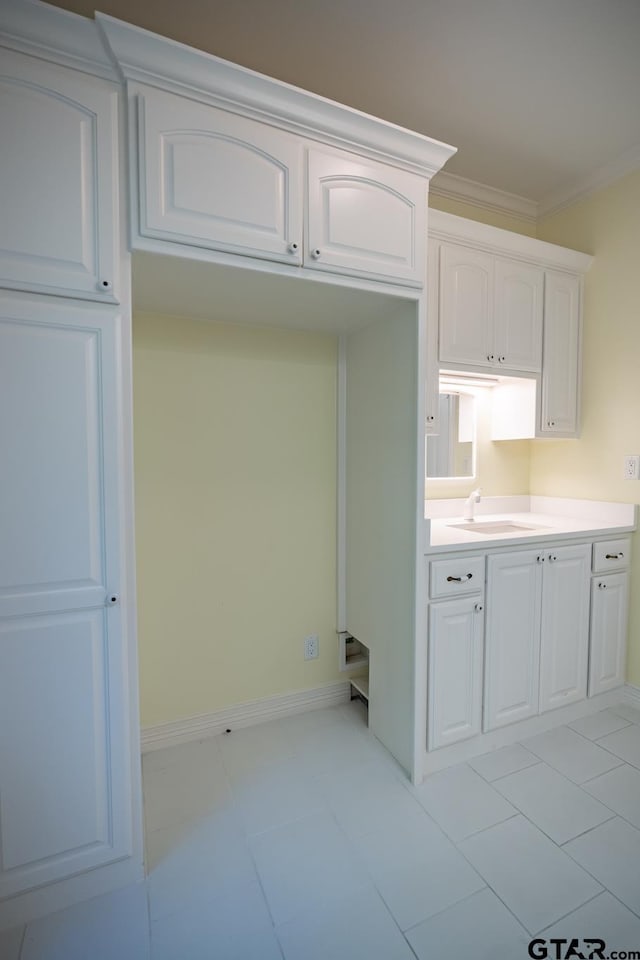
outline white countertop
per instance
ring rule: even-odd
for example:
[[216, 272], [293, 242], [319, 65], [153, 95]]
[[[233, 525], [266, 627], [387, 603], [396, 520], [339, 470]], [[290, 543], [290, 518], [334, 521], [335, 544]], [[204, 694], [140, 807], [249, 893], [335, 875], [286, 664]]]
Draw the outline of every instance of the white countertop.
[[511, 522], [530, 528], [492, 533], [478, 527], [477, 531], [465, 530], [453, 525], [465, 523], [463, 518], [466, 499], [443, 501], [426, 501], [425, 507], [430, 516], [425, 518], [425, 553], [443, 553], [474, 549], [483, 550], [487, 547], [536, 544], [551, 539], [585, 539], [608, 536], [616, 537], [636, 530], [636, 505], [543, 497], [506, 497], [502, 498], [483, 498], [474, 510], [478, 521]]

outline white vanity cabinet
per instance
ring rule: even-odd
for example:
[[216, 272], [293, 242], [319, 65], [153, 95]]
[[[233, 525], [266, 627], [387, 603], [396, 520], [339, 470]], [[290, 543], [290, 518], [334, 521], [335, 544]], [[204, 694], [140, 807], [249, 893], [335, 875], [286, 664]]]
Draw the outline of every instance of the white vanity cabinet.
[[118, 87], [106, 80], [12, 50], [2, 49], [0, 73], [0, 258], [0, 287], [114, 302], [118, 294], [116, 245], [117, 233], [117, 121]]
[[272, 124], [181, 96], [140, 85], [131, 87], [138, 128], [138, 221], [134, 228], [141, 236], [324, 271], [420, 287], [425, 283], [427, 178], [351, 152], [316, 143]]
[[496, 554], [488, 557], [487, 596], [487, 644], [485, 682], [484, 729], [490, 730], [584, 698], [586, 694], [586, 683], [589, 634], [590, 544], [578, 544]]
[[543, 575], [540, 658], [540, 674], [539, 711], [543, 712], [581, 700], [586, 698], [589, 645], [589, 621], [591, 544], [579, 544], [546, 549]]
[[544, 271], [536, 266], [496, 256], [484, 251], [444, 242], [440, 246], [439, 275], [440, 297], [439, 301], [440, 363], [444, 365], [486, 368], [503, 373], [514, 371], [538, 373], [541, 366]]
[[489, 556], [487, 562], [487, 645], [485, 661], [485, 686], [483, 716], [483, 730], [490, 730], [538, 714], [542, 574], [545, 556], [542, 550], [533, 549]]
[[590, 697], [624, 684], [625, 675], [629, 594], [629, 577], [630, 541], [625, 539], [595, 544], [593, 554], [593, 574], [591, 586], [590, 650], [588, 692]]
[[429, 612], [428, 670], [429, 674], [427, 738], [428, 748], [432, 750], [472, 737], [480, 732], [482, 713], [482, 686], [484, 639], [484, 556], [432, 562], [430, 566], [430, 595], [432, 599]]

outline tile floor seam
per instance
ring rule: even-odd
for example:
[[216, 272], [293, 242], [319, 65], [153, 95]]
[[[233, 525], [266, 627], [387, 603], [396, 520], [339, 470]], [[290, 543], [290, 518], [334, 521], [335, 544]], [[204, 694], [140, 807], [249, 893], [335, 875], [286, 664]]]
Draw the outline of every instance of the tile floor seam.
[[[486, 780], [491, 786], [501, 780], [503, 780], [507, 777], [512, 776], [524, 770], [528, 770], [545, 762], [545, 761], [533, 754], [531, 755], [536, 757], [533, 763], [527, 765], [527, 766], [514, 771], [510, 771], [497, 777], [492, 780]], [[476, 771], [480, 776], [484, 776], [479, 771]]]
[[546, 931], [550, 929], [570, 916], [578, 910], [583, 908], [606, 893], [611, 893], [602, 883], [603, 889], [598, 892], [578, 906], [570, 910], [565, 914], [539, 930], [536, 931], [531, 934], [532, 937], [537, 937], [542, 935]]
[[[628, 761], [625, 761], [620, 758], [621, 762], [615, 766], [603, 772], [596, 774], [592, 777], [590, 777], [579, 784], [576, 785], [581, 788], [599, 778], [606, 776], [613, 771], [618, 769], [628, 763]], [[633, 766], [632, 763], [628, 765]]]
[[495, 827], [503, 824], [519, 816], [525, 816], [514, 804], [514, 812], [508, 816], [502, 819], [488, 825], [480, 828], [465, 836], [455, 840], [445, 832], [445, 836], [459, 849], [459, 845]]
[[18, 951], [18, 956], [17, 960], [22, 960], [23, 951], [26, 938], [27, 928], [27, 924], [24, 924], [22, 934]]

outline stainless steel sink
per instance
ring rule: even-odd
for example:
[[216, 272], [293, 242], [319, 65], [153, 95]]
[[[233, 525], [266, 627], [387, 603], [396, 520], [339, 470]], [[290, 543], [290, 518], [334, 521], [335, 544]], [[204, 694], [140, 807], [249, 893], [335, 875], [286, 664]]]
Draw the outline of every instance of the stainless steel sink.
[[453, 528], [460, 529], [478, 533], [478, 534], [507, 533], [519, 531], [535, 530], [539, 527], [517, 523], [510, 521], [475, 521], [471, 522], [447, 524]]

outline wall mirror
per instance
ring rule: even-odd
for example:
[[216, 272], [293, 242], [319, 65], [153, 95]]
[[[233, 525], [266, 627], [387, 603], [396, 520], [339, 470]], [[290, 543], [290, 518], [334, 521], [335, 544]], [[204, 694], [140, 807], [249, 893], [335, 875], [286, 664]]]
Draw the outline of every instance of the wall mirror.
[[428, 479], [441, 478], [471, 478], [475, 477], [476, 431], [476, 400], [473, 394], [452, 388], [441, 383], [439, 398], [439, 417], [440, 431], [438, 436], [428, 436], [427, 441], [427, 452], [426, 475]]

